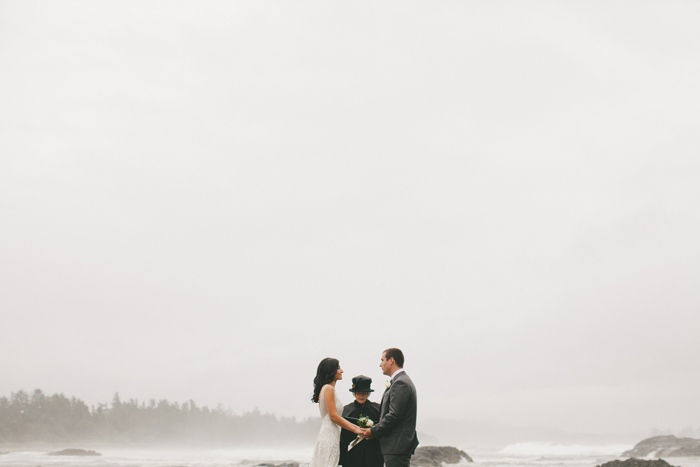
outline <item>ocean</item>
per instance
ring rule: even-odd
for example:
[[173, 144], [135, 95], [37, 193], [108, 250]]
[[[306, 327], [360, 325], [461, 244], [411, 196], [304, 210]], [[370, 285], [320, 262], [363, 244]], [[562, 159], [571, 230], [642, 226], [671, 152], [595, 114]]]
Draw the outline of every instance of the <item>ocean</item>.
[[[244, 467], [265, 464], [281, 464], [287, 462], [297, 462], [302, 467], [308, 464], [312, 451], [311, 447], [298, 448], [204, 449], [195, 450], [175, 449], [162, 450], [158, 449], [140, 449], [90, 448], [102, 453], [100, 457], [77, 457], [47, 456], [49, 450], [31, 449], [6, 449], [7, 453], [0, 455], [0, 466], [25, 467], [51, 466], [74, 467], [212, 467], [231, 466]], [[519, 443], [497, 449], [461, 448], [474, 459], [474, 463], [463, 463], [472, 467], [593, 467], [612, 460], [618, 459], [621, 452], [632, 447], [628, 445], [613, 445], [597, 446], [536, 443]], [[666, 461], [675, 466], [686, 467], [700, 467], [700, 457], [692, 458], [667, 458]]]

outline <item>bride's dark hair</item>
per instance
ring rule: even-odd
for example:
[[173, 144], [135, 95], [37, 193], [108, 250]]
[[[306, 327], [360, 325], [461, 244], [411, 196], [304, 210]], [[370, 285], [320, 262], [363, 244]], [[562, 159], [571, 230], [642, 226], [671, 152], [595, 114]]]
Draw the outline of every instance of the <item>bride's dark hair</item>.
[[339, 360], [332, 358], [325, 358], [319, 363], [316, 376], [314, 379], [314, 393], [312, 398], [312, 402], [317, 403], [319, 402], [320, 392], [324, 385], [331, 383], [335, 380], [336, 373], [339, 367]]

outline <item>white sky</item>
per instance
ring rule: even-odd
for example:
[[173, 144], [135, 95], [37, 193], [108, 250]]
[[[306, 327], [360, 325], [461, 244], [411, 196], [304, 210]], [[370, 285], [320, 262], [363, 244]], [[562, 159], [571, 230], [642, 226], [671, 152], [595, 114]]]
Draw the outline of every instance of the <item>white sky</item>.
[[384, 387], [378, 364], [382, 349], [397, 345], [406, 352], [406, 368], [419, 389], [419, 418], [463, 418], [597, 432], [700, 426], [699, 328], [700, 324], [700, 86], [700, 4], [688, 1], [550, 2], [252, 2], [1, 2], [0, 16], [0, 395], [39, 388], [96, 402], [109, 400], [117, 390], [123, 398], [186, 400], [298, 416], [318, 414], [309, 400], [316, 364], [326, 355], [339, 358], [348, 378], [338, 385], [347, 402], [350, 377], [363, 372]]

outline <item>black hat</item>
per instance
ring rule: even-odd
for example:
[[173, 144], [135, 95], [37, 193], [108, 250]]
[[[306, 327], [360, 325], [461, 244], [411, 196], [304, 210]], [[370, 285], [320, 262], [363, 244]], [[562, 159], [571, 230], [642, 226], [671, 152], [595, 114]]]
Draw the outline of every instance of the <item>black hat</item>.
[[372, 381], [372, 379], [364, 375], [360, 375], [353, 378], [352, 381], [353, 384], [351, 389], [348, 391], [355, 392], [375, 392], [370, 388]]

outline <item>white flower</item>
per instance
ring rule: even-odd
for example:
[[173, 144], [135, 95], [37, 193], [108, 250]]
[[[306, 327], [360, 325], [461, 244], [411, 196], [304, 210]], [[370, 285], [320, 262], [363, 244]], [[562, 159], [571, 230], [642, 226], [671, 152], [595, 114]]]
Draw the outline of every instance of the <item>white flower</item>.
[[385, 385], [388, 390], [391, 386], [391, 382], [390, 380], [386, 382]]
[[371, 428], [374, 424], [374, 423], [370, 418], [366, 423], [366, 427], [369, 428]]

